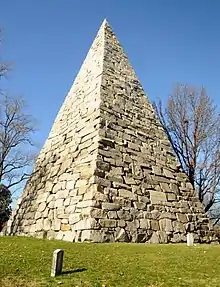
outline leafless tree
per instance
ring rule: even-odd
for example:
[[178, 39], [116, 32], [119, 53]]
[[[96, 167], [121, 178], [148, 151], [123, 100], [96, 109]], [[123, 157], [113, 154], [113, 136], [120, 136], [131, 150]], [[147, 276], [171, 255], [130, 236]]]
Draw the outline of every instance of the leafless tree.
[[30, 148], [33, 144], [31, 138], [32, 134], [35, 130], [34, 122], [32, 116], [23, 112], [24, 104], [23, 100], [7, 97], [9, 96], [2, 96], [0, 103], [0, 182], [3, 182], [9, 188], [18, 184], [27, 179], [28, 174], [24, 172], [27, 167], [33, 162], [34, 158]]
[[[0, 94], [0, 183], [5, 185], [9, 189], [21, 183], [28, 178], [27, 167], [33, 163], [34, 157], [31, 147], [34, 145], [31, 138], [33, 133], [35, 130], [35, 122], [32, 116], [25, 112], [25, 104], [23, 100], [8, 96], [4, 90], [0, 89], [1, 93]], [[9, 65], [4, 63], [0, 61], [0, 78], [6, 75], [9, 69]]]
[[[5, 62], [0, 62], [0, 80], [4, 75], [5, 77], [7, 73], [10, 69], [10, 64]], [[2, 33], [0, 28], [0, 48], [1, 48], [2, 40], [1, 42], [2, 36], [1, 38]], [[1, 54], [1, 49], [0, 50], [0, 56]]]
[[169, 139], [173, 149], [176, 154], [183, 169], [187, 174], [192, 185], [198, 192], [199, 199], [204, 205], [206, 212], [210, 212], [217, 202], [220, 202], [219, 194], [220, 196], [220, 118], [216, 108], [204, 88], [199, 89], [186, 85], [177, 85], [168, 100], [166, 108], [164, 110], [160, 100], [158, 104], [154, 103], [154, 107], [157, 115]]
[[0, 63], [0, 77], [4, 76], [8, 70], [9, 67], [8, 64], [4, 63]]

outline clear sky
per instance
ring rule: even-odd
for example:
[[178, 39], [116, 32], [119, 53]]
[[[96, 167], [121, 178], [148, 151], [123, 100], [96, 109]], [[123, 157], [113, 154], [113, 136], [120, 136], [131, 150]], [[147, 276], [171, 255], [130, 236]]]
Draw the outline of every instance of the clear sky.
[[14, 67], [8, 78], [7, 85], [13, 95], [22, 95], [25, 99], [31, 112], [37, 120], [39, 130], [36, 135], [35, 139], [39, 149], [43, 144], [59, 109], [104, 18], [106, 18], [123, 46], [150, 100], [154, 100], [158, 97], [165, 100], [171, 91], [174, 84], [178, 82], [204, 86], [217, 105], [220, 105], [219, 87], [220, 81], [220, 1], [216, 0], [112, 0], [108, 1], [100, 0], [19, 0], [0, 0], [0, 26], [3, 30], [3, 46], [1, 51], [3, 59], [11, 61]]

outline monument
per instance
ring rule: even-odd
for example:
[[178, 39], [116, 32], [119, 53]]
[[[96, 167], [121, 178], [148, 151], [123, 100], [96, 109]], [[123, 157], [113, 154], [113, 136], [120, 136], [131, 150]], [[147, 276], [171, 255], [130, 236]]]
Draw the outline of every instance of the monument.
[[76, 78], [57, 116], [47, 139], [36, 161], [33, 173], [28, 182], [7, 225], [6, 235], [24, 235], [42, 238], [76, 241], [111, 242], [118, 241], [159, 243], [178, 242], [186, 242], [187, 233], [193, 233], [195, 242], [211, 243], [214, 239], [213, 228], [186, 175], [181, 169], [163, 129], [156, 116], [130, 63], [106, 19], [101, 26]]

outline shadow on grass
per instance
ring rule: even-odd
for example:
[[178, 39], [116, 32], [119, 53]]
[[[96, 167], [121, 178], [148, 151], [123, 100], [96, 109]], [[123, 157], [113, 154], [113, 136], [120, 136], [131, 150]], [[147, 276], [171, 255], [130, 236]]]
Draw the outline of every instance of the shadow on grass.
[[64, 271], [62, 271], [61, 275], [71, 274], [76, 273], [83, 272], [87, 270], [86, 268], [78, 268], [76, 269]]

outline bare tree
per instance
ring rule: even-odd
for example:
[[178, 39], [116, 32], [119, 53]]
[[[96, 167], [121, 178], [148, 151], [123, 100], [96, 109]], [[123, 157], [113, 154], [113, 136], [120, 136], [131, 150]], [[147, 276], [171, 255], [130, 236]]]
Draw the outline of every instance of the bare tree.
[[7, 72], [9, 68], [9, 65], [5, 63], [0, 63], [0, 77], [4, 76]]
[[33, 145], [31, 137], [32, 134], [35, 130], [34, 122], [32, 116], [29, 115], [23, 112], [24, 106], [23, 100], [7, 97], [9, 96], [3, 96], [0, 102], [0, 182], [4, 183], [8, 188], [10, 188], [27, 179], [28, 174], [24, 172], [26, 167], [33, 163], [34, 157], [29, 147]]
[[169, 97], [166, 108], [163, 109], [161, 101], [157, 104], [154, 103], [154, 107], [157, 115], [169, 139], [173, 149], [176, 154], [183, 169], [187, 174], [192, 185], [198, 192], [199, 199], [204, 205], [206, 212], [211, 211], [211, 209], [216, 203], [220, 201], [219, 197], [220, 193], [220, 118], [216, 108], [210, 98], [207, 94], [204, 88], [198, 89], [185, 85], [177, 85], [174, 90], [173, 94]]
[[[5, 62], [0, 62], [0, 80], [4, 75], [5, 77], [10, 68], [10, 64]], [[1, 39], [2, 39], [1, 35], [2, 33], [0, 28], [0, 49], [1, 47], [2, 42]], [[0, 52], [1, 54], [1, 49]]]
[[[34, 157], [31, 147], [33, 144], [31, 139], [32, 135], [35, 130], [35, 122], [32, 116], [25, 112], [25, 104], [23, 100], [14, 98], [7, 95], [5, 91], [1, 90], [0, 97], [0, 183], [7, 187], [9, 189], [19, 184], [28, 178], [27, 167], [33, 163]], [[6, 75], [9, 69], [9, 65], [0, 61], [0, 78]]]

